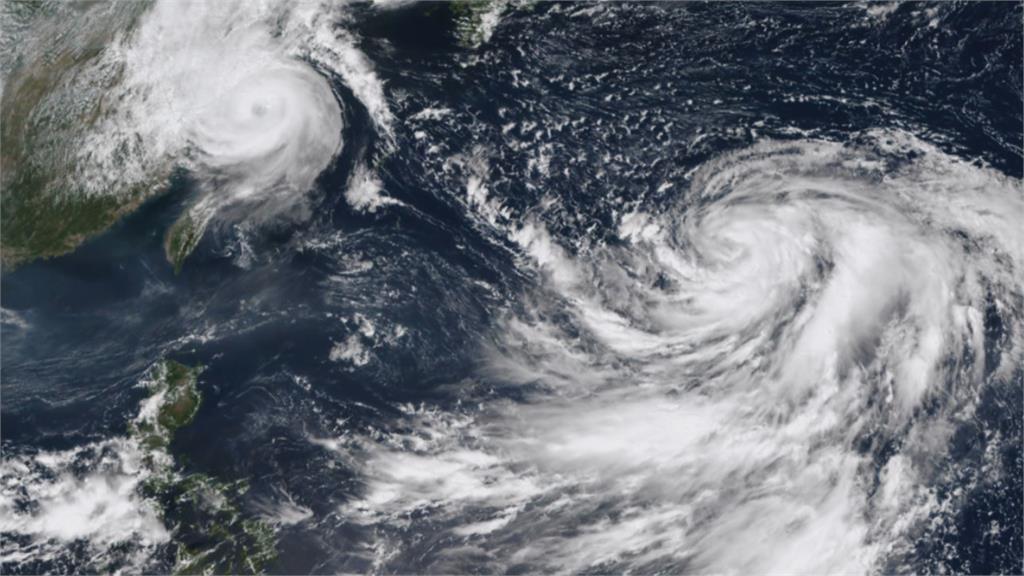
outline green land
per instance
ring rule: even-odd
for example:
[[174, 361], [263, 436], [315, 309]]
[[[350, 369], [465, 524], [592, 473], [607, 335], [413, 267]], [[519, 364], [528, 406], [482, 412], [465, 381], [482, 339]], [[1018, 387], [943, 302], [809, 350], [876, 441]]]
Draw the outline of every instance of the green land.
[[[120, 30], [129, 29], [146, 5], [140, 2], [117, 7], [100, 3], [73, 3], [53, 5], [39, 2], [15, 2], [3, 6], [8, 21], [23, 23], [21, 42], [12, 42], [13, 52], [3, 54], [9, 62], [0, 107], [0, 261], [5, 267], [70, 252], [88, 238], [104, 230], [142, 203], [150, 190], [137, 186], [102, 194], [88, 193], [76, 182], [81, 167], [76, 164], [82, 140], [111, 110], [104, 96], [121, 80], [120, 68], [98, 70], [103, 51]], [[76, 26], [76, 34], [67, 33], [70, 25]]]
[[[122, 70], [103, 63], [104, 49], [121, 33], [129, 32], [148, 5], [144, 2], [119, 3], [83, 2], [52, 5], [38, 2], [15, 2], [4, 6], [16, 18], [28, 22], [26, 39], [35, 36], [49, 37], [38, 52], [4, 54], [13, 62], [6, 74], [0, 108], [0, 265], [7, 269], [31, 261], [59, 256], [70, 252], [138, 208], [144, 201], [166, 191], [173, 165], [154, 167], [147, 183], [114, 185], [101, 193], [86, 190], [80, 180], [83, 170], [77, 150], [85, 144], [84, 137], [115, 112], [109, 93], [122, 79]], [[458, 0], [447, 4], [461, 44], [470, 49], [481, 43], [484, 15], [494, 7], [494, 0]], [[166, 233], [164, 241], [165, 255], [177, 273], [202, 236], [205, 226], [185, 211]]]
[[273, 527], [243, 510], [241, 502], [249, 487], [244, 480], [224, 481], [203, 473], [187, 472], [172, 458], [169, 449], [176, 431], [192, 423], [202, 404], [202, 396], [197, 385], [203, 367], [191, 367], [166, 359], [155, 366], [147, 379], [149, 396], [143, 402], [139, 416], [129, 424], [129, 434], [136, 439], [144, 451], [144, 461], [151, 474], [142, 487], [143, 495], [157, 503], [158, 509], [169, 525], [174, 525], [174, 572], [178, 574], [261, 574], [276, 556], [276, 537]]

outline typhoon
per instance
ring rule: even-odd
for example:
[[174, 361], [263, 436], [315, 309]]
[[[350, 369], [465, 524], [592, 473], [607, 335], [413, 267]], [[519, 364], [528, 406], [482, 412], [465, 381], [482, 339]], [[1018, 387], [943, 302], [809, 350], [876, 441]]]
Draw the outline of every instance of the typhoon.
[[[571, 315], [572, 331], [552, 324], [547, 313], [508, 318], [508, 334], [491, 358], [493, 376], [544, 383], [518, 403], [502, 402], [454, 425], [459, 434], [412, 443], [414, 455], [370, 442], [368, 470], [373, 480], [352, 513], [387, 519], [437, 505], [436, 516], [483, 518], [451, 528], [455, 534], [482, 534], [503, 553], [552, 571], [620, 570], [746, 573], [860, 573], [875, 567], [880, 558], [904, 555], [903, 537], [923, 537], [923, 520], [950, 503], [930, 486], [945, 473], [933, 451], [953, 440], [955, 420], [972, 417], [984, 388], [1019, 385], [1024, 323], [1022, 265], [1024, 201], [1015, 182], [964, 164], [898, 134], [874, 134], [847, 146], [821, 141], [766, 143], [721, 157], [698, 169], [688, 194], [660, 216], [630, 212], [619, 227], [622, 243], [574, 259], [533, 230], [523, 246], [547, 275], [556, 302]], [[1005, 329], [997, 344], [985, 340], [985, 315], [998, 314]], [[414, 422], [438, 416], [413, 412]]]
[[4, 572], [264, 573], [1013, 574], [1024, 570], [1024, 86], [1021, 3], [527, 3], [475, 0], [448, 3], [204, 2], [4, 3], [2, 231], [2, 462], [0, 466], [0, 560]]

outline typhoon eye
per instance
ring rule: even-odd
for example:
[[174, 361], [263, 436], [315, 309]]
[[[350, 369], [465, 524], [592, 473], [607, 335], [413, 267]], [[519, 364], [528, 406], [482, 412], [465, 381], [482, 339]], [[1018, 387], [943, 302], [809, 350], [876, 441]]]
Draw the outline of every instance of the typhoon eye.
[[0, 573], [721, 574], [1024, 574], [1024, 203], [1021, 110], [1024, 3], [509, 2], [152, 0], [144, 2], [3, 2], [0, 8], [0, 265]]

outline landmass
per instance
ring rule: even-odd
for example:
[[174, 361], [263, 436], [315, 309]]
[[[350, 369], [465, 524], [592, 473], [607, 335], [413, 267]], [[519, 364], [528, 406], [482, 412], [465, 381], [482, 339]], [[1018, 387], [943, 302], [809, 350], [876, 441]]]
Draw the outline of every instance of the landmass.
[[460, 44], [466, 48], [475, 48], [488, 41], [500, 15], [507, 2], [503, 0], [455, 0], [449, 4], [454, 21], [457, 36]]
[[240, 504], [249, 487], [246, 481], [224, 481], [203, 473], [185, 472], [180, 464], [175, 462], [169, 451], [175, 432], [191, 423], [202, 405], [202, 396], [196, 384], [203, 367], [191, 367], [172, 360], [166, 360], [157, 364], [146, 379], [149, 395], [142, 403], [139, 414], [129, 425], [129, 433], [144, 450], [144, 460], [150, 474], [142, 489], [144, 496], [156, 503], [166, 524], [174, 526], [174, 574], [262, 573], [276, 556], [276, 539], [273, 527], [259, 518], [245, 512]]
[[185, 260], [191, 253], [201, 238], [205, 227], [195, 220], [187, 209], [171, 227], [165, 237], [164, 244], [166, 258], [173, 267], [176, 274], [181, 270]]
[[[148, 186], [130, 185], [101, 194], [91, 193], [81, 187], [78, 150], [85, 136], [112, 110], [104, 95], [122, 78], [120, 68], [101, 68], [100, 56], [118, 32], [129, 30], [145, 5], [137, 2], [116, 10], [101, 3], [72, 3], [52, 5], [29, 2], [4, 3], [4, 32], [14, 37], [5, 45], [3, 91], [0, 107], [0, 197], [0, 260], [6, 267], [41, 258], [53, 257], [72, 251], [88, 238], [96, 235], [133, 210], [153, 191]], [[82, 33], [74, 37], [61, 32], [71, 21]], [[40, 33], [18, 35], [18, 31], [33, 30]]]
[[[105, 49], [122, 35], [130, 33], [148, 4], [142, 2], [119, 5], [100, 3], [74, 3], [50, 5], [39, 3], [5, 3], [5, 33], [11, 27], [16, 34], [4, 49], [3, 90], [0, 108], [0, 265], [9, 269], [24, 263], [68, 254], [136, 209], [147, 200], [168, 191], [174, 162], [149, 167], [150, 172], [143, 181], [127, 182], [110, 173], [103, 176], [111, 182], [99, 191], [85, 184], [87, 172], [97, 169], [79, 152], [89, 146], [87, 138], [107, 118], [117, 112], [109, 92], [121, 82], [123, 70], [102, 58]], [[507, 3], [501, 0], [458, 0], [448, 5], [460, 43], [470, 49], [487, 41]], [[206, 228], [186, 211], [165, 233], [163, 251], [177, 273], [200, 240]], [[77, 28], [74, 35], [67, 33], [71, 24]], [[131, 149], [118, 152], [131, 156]], [[101, 166], [106, 171], [117, 167]]]

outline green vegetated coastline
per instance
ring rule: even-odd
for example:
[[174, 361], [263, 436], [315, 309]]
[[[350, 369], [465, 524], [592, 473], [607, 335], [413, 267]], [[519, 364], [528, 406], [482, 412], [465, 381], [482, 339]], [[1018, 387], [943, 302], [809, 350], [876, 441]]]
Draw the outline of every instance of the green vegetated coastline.
[[[39, 258], [49, 258], [70, 252], [91, 236], [98, 234], [138, 206], [152, 191], [151, 187], [134, 185], [102, 194], [90, 193], [80, 185], [79, 149], [83, 144], [83, 136], [95, 129], [112, 110], [106, 94], [122, 79], [120, 67], [102, 65], [101, 55], [119, 33], [130, 31], [146, 3], [129, 3], [115, 7], [98, 3], [73, 3], [53, 5], [35, 2], [14, 3], [5, 5], [5, 33], [16, 34], [10, 51], [4, 53], [4, 85], [0, 108], [0, 262], [7, 268]], [[69, 22], [75, 24], [77, 34], [65, 34]]]
[[[147, 201], [168, 191], [175, 166], [173, 158], [148, 167], [143, 182], [117, 178], [118, 166], [92, 165], [89, 137], [118, 112], [112, 93], [123, 79], [122, 65], [103, 56], [108, 47], [132, 32], [149, 2], [103, 3], [59, 3], [17, 2], [4, 5], [5, 32], [15, 35], [3, 55], [3, 88], [0, 100], [0, 264], [6, 271], [28, 262], [60, 256], [72, 252], [84, 242], [106, 230]], [[165, 243], [169, 262], [178, 269], [201, 235], [185, 216], [167, 232]], [[139, 151], [130, 148], [118, 149], [115, 161], [124, 161]], [[105, 184], [89, 186], [87, 180], [101, 176]], [[146, 146], [143, 141], [131, 146]]]
[[[102, 3], [68, 4], [57, 9], [65, 12], [49, 14], [43, 4], [16, 3], [7, 8], [26, 21], [35, 36], [53, 39], [36, 50], [4, 55], [13, 63], [7, 67], [0, 107], [0, 266], [8, 270], [33, 260], [51, 258], [72, 252], [87, 240], [103, 232], [151, 198], [168, 191], [174, 163], [152, 167], [147, 182], [115, 184], [101, 193], [85, 189], [81, 181], [83, 171], [82, 158], [76, 151], [103, 120], [116, 111], [108, 93], [121, 81], [123, 70], [102, 61], [103, 50], [121, 34], [129, 34], [149, 4], [138, 2], [112, 8]], [[485, 16], [497, 6], [496, 0], [457, 0], [447, 5], [461, 44], [469, 49], [482, 42]], [[206, 229], [185, 211], [164, 236], [164, 250], [168, 261], [178, 273]], [[86, 24], [73, 44], [65, 40], [76, 35], [61, 33], [62, 20], [72, 21], [79, 16]]]
[[276, 556], [276, 539], [273, 527], [261, 519], [245, 512], [240, 503], [249, 488], [246, 481], [224, 481], [203, 473], [187, 472], [171, 456], [169, 448], [176, 431], [191, 424], [204, 400], [196, 384], [203, 367], [190, 367], [172, 360], [165, 360], [153, 367], [146, 380], [149, 395], [142, 403], [139, 414], [129, 425], [129, 434], [140, 445], [148, 475], [141, 488], [144, 496], [155, 504], [166, 524], [173, 529], [174, 572], [181, 574], [261, 574]]

